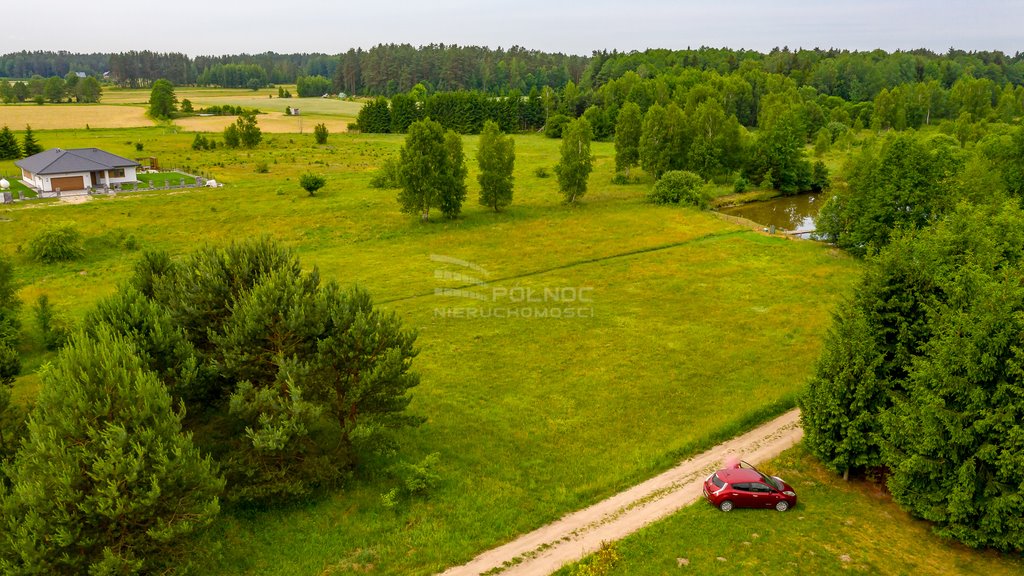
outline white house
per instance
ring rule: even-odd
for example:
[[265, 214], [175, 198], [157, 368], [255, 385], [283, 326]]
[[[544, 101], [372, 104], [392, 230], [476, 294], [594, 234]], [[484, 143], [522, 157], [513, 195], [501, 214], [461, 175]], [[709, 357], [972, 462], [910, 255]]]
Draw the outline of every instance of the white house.
[[41, 192], [69, 192], [136, 182], [136, 171], [139, 166], [137, 162], [94, 148], [86, 148], [66, 150], [55, 148], [14, 162], [22, 170], [22, 181], [27, 185]]

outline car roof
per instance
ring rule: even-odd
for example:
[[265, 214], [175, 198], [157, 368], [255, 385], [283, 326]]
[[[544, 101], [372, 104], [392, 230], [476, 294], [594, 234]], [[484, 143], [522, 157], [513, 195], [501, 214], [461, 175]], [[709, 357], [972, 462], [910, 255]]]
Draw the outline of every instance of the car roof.
[[730, 468], [717, 471], [718, 477], [725, 482], [732, 484], [740, 482], [763, 482], [762, 476], [757, 470], [740, 468]]

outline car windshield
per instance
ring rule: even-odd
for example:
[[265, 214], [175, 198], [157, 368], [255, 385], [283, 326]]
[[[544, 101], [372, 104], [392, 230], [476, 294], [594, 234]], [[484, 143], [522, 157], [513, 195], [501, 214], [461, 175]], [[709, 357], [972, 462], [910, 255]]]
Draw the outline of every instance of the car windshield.
[[711, 480], [714, 485], [719, 488], [721, 488], [726, 484], [718, 477], [717, 473], [713, 474]]
[[768, 485], [776, 490], [781, 491], [784, 489], [779, 481], [772, 477], [759, 472], [760, 475], [764, 483], [768, 484]]

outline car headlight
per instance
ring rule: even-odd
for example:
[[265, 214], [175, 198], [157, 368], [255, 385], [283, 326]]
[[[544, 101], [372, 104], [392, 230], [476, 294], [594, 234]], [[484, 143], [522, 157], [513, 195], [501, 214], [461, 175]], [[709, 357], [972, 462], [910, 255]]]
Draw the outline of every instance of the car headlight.
[[784, 491], [783, 494], [790, 497], [794, 497], [796, 496], [795, 492], [786, 490], [788, 491]]

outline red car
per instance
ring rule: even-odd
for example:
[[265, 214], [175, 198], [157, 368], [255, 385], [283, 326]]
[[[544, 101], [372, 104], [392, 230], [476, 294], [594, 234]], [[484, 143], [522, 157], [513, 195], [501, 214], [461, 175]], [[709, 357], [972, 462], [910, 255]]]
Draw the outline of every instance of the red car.
[[705, 496], [710, 503], [726, 513], [736, 507], [751, 508], [774, 508], [782, 513], [797, 504], [797, 495], [791, 486], [778, 477], [765, 475], [749, 464], [742, 463], [733, 467], [722, 469], [712, 474], [705, 480], [703, 491]]

